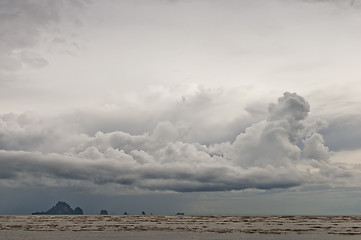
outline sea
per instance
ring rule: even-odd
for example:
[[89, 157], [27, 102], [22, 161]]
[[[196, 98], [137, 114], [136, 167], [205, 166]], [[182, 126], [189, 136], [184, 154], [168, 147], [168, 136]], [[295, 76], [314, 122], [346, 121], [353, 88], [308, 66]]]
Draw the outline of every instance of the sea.
[[304, 240], [308, 239], [321, 240], [348, 240], [361, 239], [361, 216], [143, 216], [129, 215], [125, 216], [109, 215], [34, 215], [26, 216], [11, 215], [7, 216], [0, 216], [0, 240], [28, 240], [32, 239], [41, 240], [75, 239], [80, 240], [105, 239], [140, 240], [185, 240], [189, 239], [200, 240]]

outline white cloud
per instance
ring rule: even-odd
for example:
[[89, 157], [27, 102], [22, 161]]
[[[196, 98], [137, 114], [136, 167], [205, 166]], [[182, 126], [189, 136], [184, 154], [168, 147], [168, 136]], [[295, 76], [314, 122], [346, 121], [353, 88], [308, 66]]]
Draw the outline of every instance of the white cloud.
[[325, 146], [324, 145], [324, 141], [322, 135], [316, 133], [314, 134], [313, 134], [304, 141], [304, 148], [303, 152], [305, 157], [317, 160], [328, 160], [330, 156], [329, 155], [329, 149]]

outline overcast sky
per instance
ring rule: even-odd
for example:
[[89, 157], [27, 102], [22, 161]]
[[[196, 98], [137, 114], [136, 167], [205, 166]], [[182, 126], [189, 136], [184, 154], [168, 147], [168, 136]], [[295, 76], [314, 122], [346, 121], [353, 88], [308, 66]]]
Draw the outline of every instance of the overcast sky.
[[112, 214], [150, 212], [157, 214], [172, 214], [176, 212], [197, 214], [361, 214], [361, 127], [361, 1], [352, 0], [120, 0], [91, 1], [87, 0], [0, 0], [0, 214], [25, 214], [46, 210], [60, 200], [82, 207], [85, 213], [94, 214], [105, 208]]

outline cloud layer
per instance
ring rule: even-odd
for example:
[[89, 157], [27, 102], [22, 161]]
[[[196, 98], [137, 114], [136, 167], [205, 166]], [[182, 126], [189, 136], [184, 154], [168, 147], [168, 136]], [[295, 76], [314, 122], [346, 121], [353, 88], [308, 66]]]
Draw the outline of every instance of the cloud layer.
[[306, 120], [311, 107], [304, 98], [294, 93], [285, 92], [278, 102], [269, 105], [267, 118], [249, 126], [232, 141], [205, 145], [191, 140], [189, 126], [169, 121], [159, 122], [152, 131], [138, 135], [134, 135], [121, 131], [101, 132], [91, 135], [64, 128], [59, 124], [49, 123], [30, 114], [17, 115], [13, 114], [2, 115], [0, 119], [0, 184], [9, 187], [34, 186], [57, 187], [73, 187], [83, 189], [102, 189], [115, 194], [124, 191], [173, 191], [178, 192], [242, 190], [249, 188], [266, 189], [325, 184], [340, 184], [347, 178], [353, 179], [353, 173], [328, 161], [330, 153], [318, 131], [321, 124]]
[[[342, 151], [355, 151], [351, 162], [356, 162], [361, 136], [358, 126], [361, 122], [359, 90], [360, 34], [360, 1], [226, 1], [151, 1], [94, 1], [89, 6], [87, 0], [68, 1], [0, 0], [0, 92], [2, 114], [0, 118], [0, 185], [8, 187], [36, 186], [74, 188], [112, 193], [128, 191], [171, 191], [176, 192], [240, 190], [250, 188], [266, 189], [316, 185], [357, 185], [357, 165], [351, 166], [343, 156]], [[275, 103], [265, 104], [287, 89], [295, 89], [312, 102], [312, 115], [309, 103], [301, 96], [287, 92]], [[335, 150], [341, 165], [331, 161]], [[316, 119], [321, 118], [329, 123], [328, 127]], [[84, 10], [84, 15], [78, 15], [80, 9]]]

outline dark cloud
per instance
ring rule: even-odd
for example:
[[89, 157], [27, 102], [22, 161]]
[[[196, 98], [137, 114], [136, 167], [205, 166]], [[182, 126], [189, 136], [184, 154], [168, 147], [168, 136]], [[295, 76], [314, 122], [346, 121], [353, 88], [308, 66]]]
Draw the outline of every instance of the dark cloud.
[[326, 143], [332, 151], [353, 150], [361, 148], [361, 131], [359, 127], [361, 123], [361, 116], [357, 114], [346, 114], [340, 117], [330, 117], [328, 121], [329, 121], [328, 127], [319, 131], [324, 137]]
[[351, 0], [350, 3], [351, 6], [353, 7], [360, 8], [361, 6], [361, 1], [357, 0]]
[[317, 124], [305, 121], [309, 111], [309, 104], [300, 96], [294, 93], [285, 93], [276, 104], [270, 104], [267, 119], [250, 126], [232, 142], [217, 143], [207, 146], [191, 141], [189, 127], [166, 121], [157, 124], [152, 132], [135, 135], [120, 131], [106, 133], [98, 132], [93, 136], [86, 135], [60, 124], [56, 126], [25, 114], [21, 115], [9, 114], [0, 116], [0, 162], [2, 167], [0, 183], [5, 186], [13, 185], [22, 186], [76, 186], [83, 189], [110, 189], [164, 191], [189, 192], [200, 191], [226, 191], [253, 188], [263, 189], [286, 188], [308, 184], [324, 184], [330, 181], [336, 184], [339, 178], [352, 177], [350, 173], [328, 162], [329, 153], [321, 135], [316, 132]]
[[351, 7], [356, 8], [360, 8], [361, 6], [361, 1], [359, 0], [302, 0], [305, 2], [316, 3], [333, 4], [338, 4], [336, 5]]

